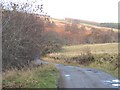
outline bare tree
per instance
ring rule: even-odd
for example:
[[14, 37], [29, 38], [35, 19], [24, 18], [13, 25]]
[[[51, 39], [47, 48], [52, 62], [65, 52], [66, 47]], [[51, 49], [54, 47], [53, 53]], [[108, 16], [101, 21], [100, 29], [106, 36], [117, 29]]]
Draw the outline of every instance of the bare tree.
[[[33, 7], [32, 6], [26, 3], [21, 5], [13, 3], [8, 4], [11, 6], [12, 12], [11, 10], [7, 10], [6, 7], [3, 7], [2, 18], [2, 24], [3, 28], [2, 37], [3, 38], [2, 41], [3, 59], [3, 69], [7, 68], [7, 69], [11, 67], [16, 67], [20, 68], [25, 66], [28, 65], [31, 60], [33, 60], [37, 52], [38, 54], [39, 52], [39, 40], [44, 29], [44, 22], [43, 20], [44, 18], [34, 14], [36, 12], [35, 9], [34, 10], [35, 12], [33, 13], [32, 13], [28, 10]], [[41, 10], [40, 6], [37, 10]], [[27, 9], [28, 11], [28, 12], [26, 11]]]

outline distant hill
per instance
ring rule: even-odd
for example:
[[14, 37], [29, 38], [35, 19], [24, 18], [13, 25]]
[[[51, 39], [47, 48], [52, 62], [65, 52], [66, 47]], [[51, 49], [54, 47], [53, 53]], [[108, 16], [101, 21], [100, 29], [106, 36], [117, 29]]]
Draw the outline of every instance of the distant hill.
[[107, 27], [111, 28], [120, 29], [120, 23], [100, 23], [100, 25], [99, 26], [103, 27]]
[[108, 43], [117, 42], [118, 29], [112, 28], [108, 26], [106, 26], [103, 24], [95, 22], [83, 20], [73, 19], [69, 18], [63, 19], [59, 19], [51, 18], [50, 22], [52, 22], [51, 24], [47, 24], [46, 28], [45, 26], [46, 31], [54, 31], [58, 33], [59, 33], [59, 34], [64, 40], [66, 42], [69, 44], [77, 44], [92, 43]]
[[[71, 18], [65, 18], [65, 21], [67, 21], [71, 23], [76, 23], [77, 24], [82, 23], [87, 24], [94, 25], [102, 27], [106, 27], [111, 28], [120, 29], [120, 23], [100, 23], [86, 20], [75, 19]], [[118, 26], [119, 24], [119, 28]]]
[[91, 21], [83, 20], [70, 18], [65, 18], [66, 21], [74, 23], [82, 23], [94, 25], [99, 25], [101, 23]]

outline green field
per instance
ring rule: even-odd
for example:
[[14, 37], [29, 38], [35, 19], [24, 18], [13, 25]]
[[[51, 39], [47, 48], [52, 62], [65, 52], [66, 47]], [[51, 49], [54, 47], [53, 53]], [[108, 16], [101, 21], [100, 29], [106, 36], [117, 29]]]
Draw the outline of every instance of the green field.
[[62, 47], [62, 50], [58, 52], [54, 53], [51, 53], [47, 55], [42, 59], [52, 62], [61, 63], [63, 64], [79, 66], [83, 67], [87, 67], [96, 68], [102, 70], [111, 74], [114, 76], [118, 77], [118, 66], [119, 68], [118, 61], [118, 43], [107, 43], [103, 44], [84, 44], [86, 45], [82, 44], [80, 45], [66, 46]]
[[56, 88], [57, 86], [56, 87], [58, 76], [59, 78], [59, 72], [55, 67], [54, 65], [45, 65], [42, 67], [36, 67], [31, 69], [23, 70], [15, 70], [15, 69], [8, 71], [4, 73], [3, 74], [3, 79], [2, 84], [3, 82], [3, 88]]

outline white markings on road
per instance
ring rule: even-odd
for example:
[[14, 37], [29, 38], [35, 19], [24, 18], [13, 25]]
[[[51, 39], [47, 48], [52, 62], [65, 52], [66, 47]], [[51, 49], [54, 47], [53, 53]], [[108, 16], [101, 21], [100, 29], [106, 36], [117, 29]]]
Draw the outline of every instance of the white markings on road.
[[119, 87], [120, 87], [120, 80], [116, 79], [114, 80], [112, 80], [112, 86]]
[[65, 75], [66, 77], [70, 77], [70, 75]]
[[71, 78], [69, 77], [71, 76], [67, 74], [65, 75], [66, 79], [70, 80]]
[[107, 83], [112, 83], [112, 81], [107, 81], [109, 80], [103, 82]]
[[120, 84], [116, 83], [118, 84], [111, 84], [116, 87], [120, 87]]
[[120, 87], [120, 80], [116, 79], [112, 80], [106, 80], [105, 83], [110, 84], [115, 87]]
[[111, 81], [113, 82], [120, 83], [120, 80], [116, 79], [114, 80]]

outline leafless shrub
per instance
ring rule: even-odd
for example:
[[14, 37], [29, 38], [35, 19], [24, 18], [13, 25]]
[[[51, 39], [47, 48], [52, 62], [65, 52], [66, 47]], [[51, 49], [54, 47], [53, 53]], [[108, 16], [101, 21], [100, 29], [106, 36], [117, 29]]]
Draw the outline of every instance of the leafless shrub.
[[[3, 70], [5, 69], [9, 69], [10, 67], [14, 68], [15, 67], [19, 68], [19, 69], [25, 66], [28, 66], [31, 61], [35, 59], [34, 58], [37, 53], [38, 55], [40, 51], [39, 48], [41, 33], [43, 32], [44, 28], [44, 23], [43, 18], [37, 16], [40, 16], [30, 13], [27, 12], [26, 9], [31, 7], [26, 3], [25, 5], [21, 6], [20, 5], [11, 3], [11, 9], [13, 10], [8, 10], [4, 8], [3, 7], [2, 18], [2, 24], [3, 28], [2, 35], [2, 47], [3, 55], [2, 53], [3, 63]], [[22, 11], [19, 11], [20, 10]]]

